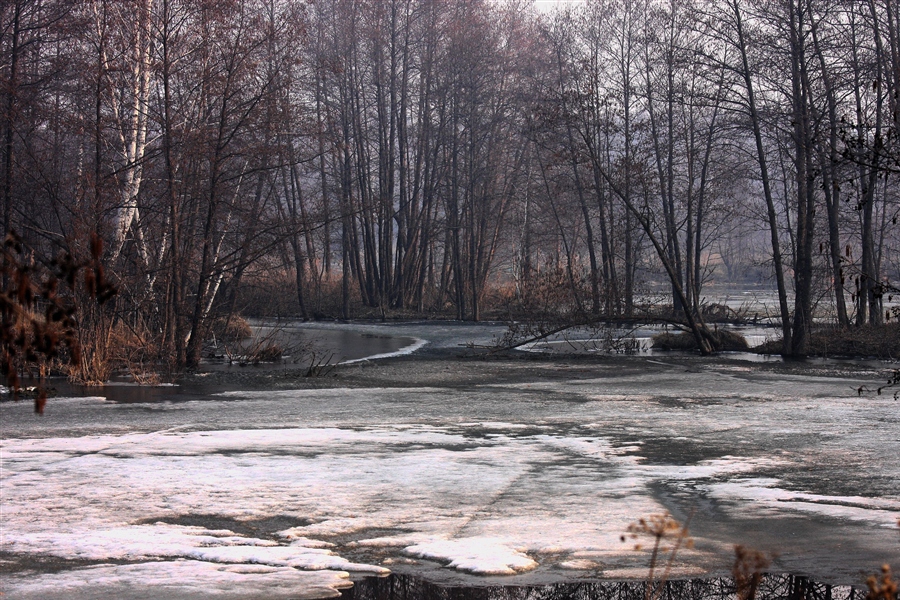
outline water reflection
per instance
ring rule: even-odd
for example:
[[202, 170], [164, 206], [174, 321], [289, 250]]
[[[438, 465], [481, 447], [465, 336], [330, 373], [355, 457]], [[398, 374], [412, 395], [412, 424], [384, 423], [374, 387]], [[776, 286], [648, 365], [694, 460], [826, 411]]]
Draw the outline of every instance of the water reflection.
[[295, 321], [286, 321], [281, 323], [253, 322], [254, 327], [258, 335], [279, 345], [292, 355], [286, 362], [308, 362], [312, 357], [332, 363], [355, 360], [397, 352], [416, 343], [414, 338], [395, 334], [385, 327], [385, 333], [378, 335], [350, 329], [337, 329], [319, 328]]
[[[679, 330], [659, 325], [644, 325], [627, 328], [600, 325], [588, 327], [573, 327], [534, 342], [523, 345], [520, 349], [527, 351], [551, 354], [569, 354], [598, 353], [603, 354], [648, 355], [660, 352], [664, 355], [671, 354], [670, 350], [658, 351], [652, 348], [653, 337], [662, 333], [678, 333]], [[723, 325], [722, 328], [742, 336], [751, 348], [777, 337], [779, 332], [772, 327]], [[742, 351], [742, 355], [753, 357], [758, 355]]]
[[[647, 592], [645, 581], [613, 581], [564, 583], [542, 586], [444, 587], [410, 575], [394, 574], [381, 578], [367, 578], [358, 582], [351, 588], [342, 591], [342, 599], [347, 600], [645, 600]], [[849, 586], [834, 586], [814, 581], [806, 577], [791, 575], [766, 575], [756, 595], [756, 600], [863, 600], [865, 593]], [[664, 600], [734, 600], [737, 590], [732, 578], [706, 578], [667, 581], [654, 597]]]

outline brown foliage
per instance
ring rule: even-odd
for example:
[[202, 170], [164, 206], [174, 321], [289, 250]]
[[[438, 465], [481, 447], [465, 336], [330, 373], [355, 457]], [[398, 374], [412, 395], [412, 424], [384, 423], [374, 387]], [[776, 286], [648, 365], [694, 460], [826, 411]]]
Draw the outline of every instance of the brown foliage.
[[771, 558], [759, 551], [740, 545], [735, 545], [735, 562], [732, 568], [732, 574], [735, 581], [737, 600], [754, 600], [765, 571], [771, 565]]
[[47, 273], [25, 259], [26, 249], [21, 238], [13, 231], [5, 237], [0, 256], [0, 276], [5, 284], [0, 295], [0, 313], [2, 317], [2, 330], [0, 334], [0, 367], [9, 387], [16, 398], [21, 388], [21, 375], [28, 374], [32, 379], [36, 370], [40, 381], [35, 394], [35, 412], [42, 415], [46, 401], [46, 392], [42, 382], [53, 361], [67, 362], [70, 368], [77, 368], [84, 361], [73, 293], [78, 282], [79, 273], [83, 273], [83, 283], [88, 295], [99, 306], [114, 296], [117, 289], [106, 279], [100, 259], [103, 244], [95, 234], [91, 240], [91, 259], [80, 263], [67, 253], [51, 262], [52, 271]]
[[[693, 540], [689, 535], [687, 525], [682, 525], [668, 513], [650, 515], [630, 525], [627, 530], [627, 535], [620, 536], [623, 543], [628, 538], [636, 540], [642, 537], [649, 537], [652, 541], [651, 554], [645, 600], [657, 600], [662, 596], [665, 582], [668, 580], [677, 555], [681, 548], [693, 548]], [[661, 564], [665, 566], [661, 575], [657, 575], [657, 569]], [[635, 550], [641, 550], [643, 546], [639, 543], [635, 545]]]
[[900, 587], [897, 580], [893, 579], [889, 564], [884, 564], [881, 569], [881, 576], [871, 575], [866, 582], [868, 590], [866, 600], [897, 600]]

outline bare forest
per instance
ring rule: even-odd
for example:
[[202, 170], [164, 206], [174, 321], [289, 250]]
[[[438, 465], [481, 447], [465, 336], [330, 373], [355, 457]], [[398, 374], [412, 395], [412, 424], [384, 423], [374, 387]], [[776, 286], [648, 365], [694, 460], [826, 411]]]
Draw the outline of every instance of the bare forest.
[[212, 327], [233, 315], [341, 318], [441, 315], [466, 321], [557, 313], [573, 320], [632, 318], [661, 307], [694, 332], [701, 350], [710, 351], [701, 308], [707, 286], [727, 283], [760, 285], [777, 293], [784, 354], [805, 356], [816, 318], [850, 328], [898, 320], [886, 304], [900, 278], [900, 12], [895, 0], [589, 0], [544, 13], [523, 0], [5, 0], [0, 7], [0, 180], [4, 230], [22, 238], [10, 257], [38, 269], [63, 255], [73, 264], [101, 263], [117, 294], [98, 305], [75, 279], [66, 291], [80, 307], [81, 378], [100, 381], [113, 353], [126, 362], [169, 362], [174, 369], [195, 366]]

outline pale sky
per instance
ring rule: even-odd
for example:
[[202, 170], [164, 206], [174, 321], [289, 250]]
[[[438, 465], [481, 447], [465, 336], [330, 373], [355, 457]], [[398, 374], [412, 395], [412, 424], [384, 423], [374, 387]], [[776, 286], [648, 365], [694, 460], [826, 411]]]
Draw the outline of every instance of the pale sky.
[[534, 4], [536, 8], [543, 11], [547, 11], [559, 6], [563, 6], [568, 4], [579, 3], [583, 2], [583, 0], [534, 0]]

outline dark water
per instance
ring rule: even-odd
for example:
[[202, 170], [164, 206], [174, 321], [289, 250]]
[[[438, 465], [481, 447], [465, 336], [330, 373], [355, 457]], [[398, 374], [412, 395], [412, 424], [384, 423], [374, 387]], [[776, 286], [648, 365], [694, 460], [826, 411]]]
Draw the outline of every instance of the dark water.
[[[647, 583], [642, 581], [614, 581], [563, 583], [543, 586], [511, 586], [451, 587], [438, 585], [413, 576], [393, 574], [387, 577], [372, 577], [356, 582], [353, 587], [342, 591], [343, 600], [645, 600], [648, 596]], [[866, 596], [862, 590], [846, 586], [834, 586], [812, 580], [806, 577], [790, 575], [765, 575], [762, 579], [754, 596], [756, 600], [861, 600]], [[738, 597], [738, 587], [733, 578], [706, 578], [667, 581], [649, 592], [653, 600], [733, 600]], [[745, 586], [740, 597], [749, 596]]]
[[[213, 394], [229, 390], [266, 388], [275, 387], [271, 377], [296, 375], [301, 378], [312, 366], [325, 370], [341, 362], [363, 360], [369, 357], [395, 353], [416, 343], [416, 339], [408, 336], [380, 334], [335, 328], [319, 328], [292, 321], [278, 324], [254, 324], [255, 335], [232, 347], [221, 345], [205, 349], [206, 356], [197, 372], [187, 377], [179, 377], [175, 385], [139, 385], [131, 382], [131, 377], [125, 374], [113, 377], [109, 384], [100, 386], [84, 386], [70, 383], [61, 378], [50, 381], [50, 396], [101, 396], [110, 401], [130, 404], [137, 403], [178, 402], [209, 399]], [[252, 361], [245, 358], [246, 350], [254, 346], [260, 348], [275, 343], [283, 350], [284, 356], [278, 360]]]
[[[364, 359], [373, 356], [394, 353], [415, 343], [415, 339], [400, 335], [370, 333], [339, 328], [319, 327], [294, 321], [253, 323], [254, 336], [243, 342], [244, 348], [235, 348], [235, 354], [239, 355], [242, 350], [248, 347], [264, 347], [269, 344], [276, 344], [284, 350], [284, 359], [273, 363], [261, 363], [257, 366], [264, 368], [276, 368], [298, 364], [305, 365], [311, 362], [324, 362], [335, 364], [340, 362]], [[206, 365], [206, 369], [218, 369], [224, 366], [236, 365], [242, 362], [239, 356], [226, 356], [220, 361], [211, 361]]]

